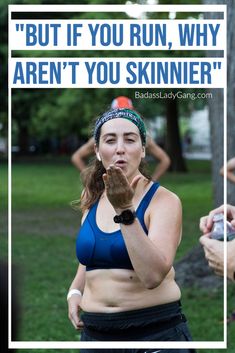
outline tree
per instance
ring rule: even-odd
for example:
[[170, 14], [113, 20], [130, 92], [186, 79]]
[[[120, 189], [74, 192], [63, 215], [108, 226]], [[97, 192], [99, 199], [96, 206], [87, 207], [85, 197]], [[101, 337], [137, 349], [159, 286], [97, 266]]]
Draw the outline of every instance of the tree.
[[171, 159], [171, 170], [176, 171], [186, 172], [186, 167], [184, 159], [182, 155], [182, 151], [180, 135], [179, 126], [178, 99], [167, 99], [166, 108], [167, 129], [166, 138], [166, 148], [169, 155]]
[[[223, 163], [223, 93], [223, 89], [212, 89], [213, 98], [209, 103], [209, 108], [211, 135], [212, 163], [212, 175], [214, 194], [214, 206], [217, 206], [223, 203], [223, 181], [219, 174], [219, 169]], [[235, 146], [235, 117], [234, 113], [235, 95], [235, 88], [234, 84], [235, 80], [235, 67], [234, 60], [235, 50], [234, 31], [235, 25], [234, 21], [235, 19], [234, 12], [235, 0], [227, 0], [228, 22], [228, 33], [227, 38], [228, 56], [227, 60], [228, 70], [228, 85], [227, 89], [228, 93], [227, 99], [228, 115], [227, 113], [228, 129], [227, 137], [228, 147], [228, 156], [234, 156]], [[201, 270], [205, 268], [205, 258], [201, 246], [198, 246], [193, 249], [182, 259], [175, 265], [179, 283], [184, 286], [195, 284], [206, 287], [210, 286], [215, 288], [221, 285], [221, 280], [211, 274], [211, 271], [207, 268], [206, 272]], [[235, 205], [235, 199], [234, 197], [235, 187], [230, 185], [228, 191], [228, 201]], [[203, 0], [207, 4], [211, 3], [224, 4], [224, 1], [214, 0]]]
[[[186, 163], [183, 157], [179, 123], [180, 112], [179, 101], [178, 99], [172, 99], [168, 98], [165, 105], [166, 129], [166, 148], [169, 155], [171, 159], [171, 163], [170, 170], [175, 171], [182, 172], [186, 172], [187, 168]], [[196, 53], [193, 51], [179, 51], [175, 50], [175, 51], [164, 52], [157, 55], [166, 57], [167, 56], [171, 58], [176, 57], [181, 57], [185, 56], [187, 57], [191, 56], [193, 57], [198, 55], [198, 50]], [[168, 0], [167, 4], [175, 4], [184, 3], [192, 4], [192, 2], [199, 4], [201, 0], [190, 0], [184, 1], [178, 0]], [[183, 19], [191, 17], [189, 16], [197, 17], [199, 14], [191, 13], [183, 13], [178, 12], [177, 15], [177, 19]], [[148, 15], [151, 18], [159, 18], [159, 14], [152, 13]], [[163, 18], [168, 18], [168, 14], [162, 14]], [[165, 1], [160, 0], [159, 3], [165, 4]], [[186, 102], [180, 104], [185, 106]], [[170, 91], [178, 92], [174, 89]], [[198, 103], [194, 102], [195, 106]], [[186, 103], [189, 105], [191, 103]]]
[[[214, 201], [214, 206], [217, 206], [223, 203], [223, 179], [218, 172], [223, 164], [224, 149], [223, 151], [224, 121], [224, 94], [223, 89], [212, 89], [213, 98], [209, 102], [209, 114], [211, 138], [212, 162], [212, 177]], [[227, 3], [228, 18], [227, 39], [228, 56], [227, 57], [228, 78], [227, 87], [227, 124], [228, 128], [227, 131], [228, 159], [235, 155], [235, 117], [234, 113], [235, 107], [235, 89], [234, 85], [235, 75], [235, 65], [234, 60], [235, 50], [234, 31], [235, 19], [234, 12], [235, 0], [219, 1], [203, 0], [207, 4], [215, 3], [220, 4]], [[235, 186], [228, 183], [228, 201], [233, 204], [235, 204]], [[215, 14], [210, 14], [210, 18]], [[219, 56], [221, 53], [215, 53]]]
[[1, 86], [0, 94], [0, 99], [1, 103], [0, 110], [0, 121], [2, 125], [2, 129], [3, 129], [1, 132], [6, 135], [7, 131], [7, 98], [8, 94], [7, 77], [8, 77], [7, 62], [8, 59], [7, 52], [8, 30], [7, 32], [7, 8], [6, 4], [1, 1], [0, 2], [0, 29], [1, 35], [0, 58], [1, 67], [0, 82], [0, 88]]
[[[235, 63], [234, 59], [235, 55], [235, 37], [234, 35], [235, 17], [234, 11], [235, 7], [235, 0], [230, 0], [232, 1], [227, 0], [228, 7], [228, 11], [227, 15], [228, 19], [228, 33], [227, 35], [228, 39], [227, 43], [228, 53], [227, 57], [228, 69], [228, 79], [227, 102], [227, 126], [228, 130], [227, 135], [228, 159], [235, 156], [235, 83], [234, 85], [235, 79]], [[235, 205], [235, 185], [228, 182], [228, 202]]]

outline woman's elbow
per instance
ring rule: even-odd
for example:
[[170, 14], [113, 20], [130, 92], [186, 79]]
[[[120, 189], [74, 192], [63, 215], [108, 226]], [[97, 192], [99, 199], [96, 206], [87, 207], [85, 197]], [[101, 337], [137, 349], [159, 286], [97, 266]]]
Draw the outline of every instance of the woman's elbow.
[[149, 274], [145, 279], [144, 284], [145, 288], [150, 290], [153, 289], [154, 289], [161, 285], [161, 284], [166, 277], [172, 267], [172, 264], [171, 264], [161, 271], [157, 272], [155, 271], [151, 273], [153, 274], [149, 273]]
[[71, 163], [76, 164], [76, 159], [77, 161], [76, 154], [75, 152], [73, 155], [72, 153], [71, 159]]
[[164, 278], [160, 278], [159, 277], [155, 278], [149, 279], [145, 281], [144, 285], [146, 289], [151, 290], [156, 288], [159, 287], [162, 282]]
[[171, 164], [171, 160], [169, 156], [166, 157], [166, 161], [165, 164], [166, 162], [166, 167], [169, 168]]
[[161, 284], [165, 277], [165, 275], [161, 275], [160, 274], [156, 275], [148, 276], [149, 277], [145, 279], [144, 284], [145, 288], [151, 290], [157, 288]]
[[224, 167], [222, 167], [219, 172], [221, 176], [224, 176]]
[[146, 289], [151, 290], [156, 288], [162, 283], [159, 281], [149, 281], [144, 284], [144, 285]]

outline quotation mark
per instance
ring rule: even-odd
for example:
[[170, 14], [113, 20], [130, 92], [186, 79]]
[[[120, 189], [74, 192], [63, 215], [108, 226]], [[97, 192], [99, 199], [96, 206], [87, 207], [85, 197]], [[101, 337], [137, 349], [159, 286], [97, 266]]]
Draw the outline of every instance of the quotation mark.
[[21, 24], [16, 24], [16, 29], [17, 33], [18, 31], [22, 31], [23, 33], [24, 29], [24, 24], [23, 23]]

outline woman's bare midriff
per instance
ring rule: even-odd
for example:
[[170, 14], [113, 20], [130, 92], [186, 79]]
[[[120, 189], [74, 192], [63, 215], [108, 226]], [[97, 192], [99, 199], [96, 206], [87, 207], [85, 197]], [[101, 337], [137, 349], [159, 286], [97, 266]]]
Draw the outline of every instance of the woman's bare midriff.
[[181, 296], [180, 290], [174, 279], [175, 273], [174, 269], [172, 268], [162, 283], [157, 287], [153, 289], [149, 289], [145, 288], [136, 275], [134, 271], [123, 269], [101, 269], [89, 271], [86, 272], [86, 281], [81, 306], [82, 310], [89, 312], [112, 313], [124, 311], [133, 310], [169, 303], [179, 300]]

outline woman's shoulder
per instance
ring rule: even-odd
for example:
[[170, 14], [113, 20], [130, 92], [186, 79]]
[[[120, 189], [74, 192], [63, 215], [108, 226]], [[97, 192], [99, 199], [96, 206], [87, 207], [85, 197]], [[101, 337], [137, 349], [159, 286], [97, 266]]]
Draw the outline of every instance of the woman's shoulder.
[[177, 207], [181, 208], [181, 201], [178, 195], [170, 190], [160, 185], [159, 186], [153, 198], [151, 203], [154, 207], [160, 205], [165, 206], [167, 207], [168, 205], [172, 207]]
[[91, 204], [89, 208], [84, 208], [82, 211], [82, 215], [81, 224], [83, 224], [87, 217], [90, 211], [92, 212], [92, 209], [94, 213], [94, 209], [95, 211], [97, 207], [99, 202], [100, 198], [99, 199], [95, 201], [95, 202]]

